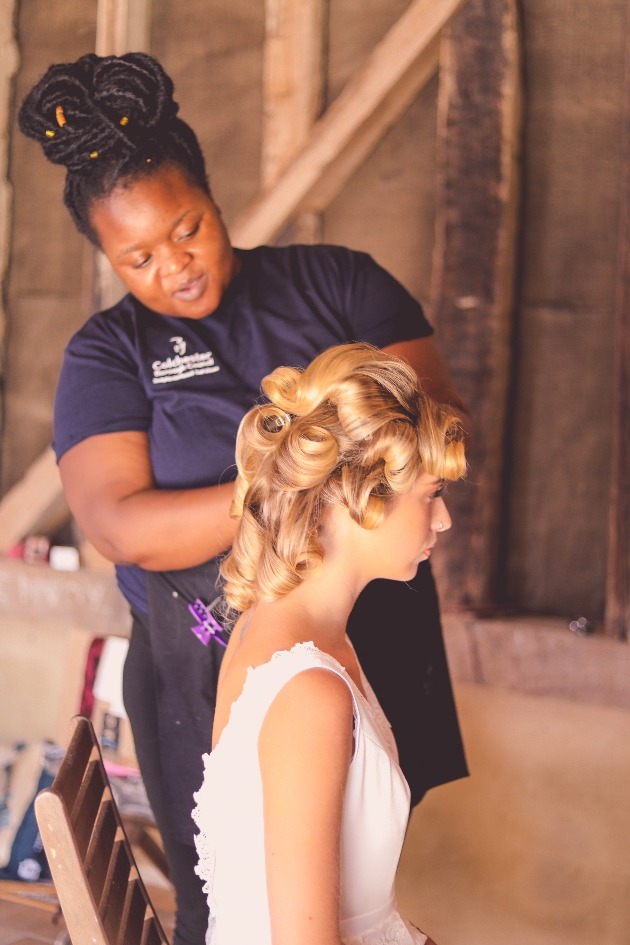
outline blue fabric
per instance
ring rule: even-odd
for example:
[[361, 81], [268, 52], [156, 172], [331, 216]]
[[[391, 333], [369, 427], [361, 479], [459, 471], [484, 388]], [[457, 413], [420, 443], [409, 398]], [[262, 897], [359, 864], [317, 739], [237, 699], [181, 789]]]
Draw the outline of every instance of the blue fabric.
[[37, 882], [49, 880], [51, 876], [35, 816], [34, 801], [39, 792], [53, 783], [54, 776], [44, 768], [40, 775], [34, 795], [24, 815], [13, 841], [9, 861], [4, 868], [0, 869], [0, 879], [21, 880], [27, 882]]
[[[157, 486], [164, 488], [189, 488], [229, 481], [235, 477], [234, 451], [237, 428], [244, 414], [260, 396], [261, 379], [280, 364], [306, 366], [319, 351], [336, 344], [359, 340], [381, 347], [400, 341], [427, 336], [433, 331], [416, 300], [368, 255], [333, 246], [289, 246], [236, 250], [242, 269], [229, 286], [218, 309], [202, 320], [171, 318], [149, 311], [129, 294], [110, 310], [93, 315], [68, 344], [55, 403], [54, 446], [58, 458], [84, 438], [108, 432], [141, 431], [149, 433], [152, 466]], [[146, 613], [147, 606], [141, 570], [127, 567], [117, 569], [120, 587], [134, 608]]]

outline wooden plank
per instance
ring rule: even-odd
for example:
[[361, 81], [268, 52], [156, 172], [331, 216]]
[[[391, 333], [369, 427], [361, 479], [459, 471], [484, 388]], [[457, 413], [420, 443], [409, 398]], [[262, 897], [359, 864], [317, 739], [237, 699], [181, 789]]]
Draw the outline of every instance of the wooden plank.
[[0, 902], [19, 904], [25, 907], [37, 909], [54, 915], [58, 913], [60, 908], [58, 899], [54, 890], [49, 882], [25, 882], [21, 880], [13, 880], [3, 879], [0, 884]]
[[98, 0], [95, 51], [99, 56], [114, 55], [121, 55], [128, 51], [148, 51], [152, 0]]
[[[19, 53], [15, 37], [16, 9], [17, 5], [16, 0], [6, 0], [0, 7], [0, 351], [4, 350], [1, 344], [4, 337], [5, 327], [4, 301], [6, 297], [5, 279], [7, 271], [9, 252], [10, 232], [12, 220], [12, 189], [8, 175], [10, 114], [14, 79], [19, 63]], [[4, 367], [0, 361], [0, 370]]]
[[294, 213], [301, 209], [323, 209], [309, 205], [309, 197], [325, 175], [330, 174], [335, 163], [389, 96], [406, 77], [461, 4], [463, 0], [415, 0], [376, 47], [325, 114], [315, 125], [303, 150], [280, 177], [274, 186], [258, 197], [229, 228], [235, 245], [249, 247], [272, 240]]
[[626, 641], [630, 634], [630, 32], [626, 32], [626, 82], [624, 112], [623, 172], [620, 216], [614, 345], [615, 357], [614, 376], [613, 438], [608, 560], [604, 629], [606, 634]]
[[469, 613], [448, 613], [444, 614], [444, 635], [450, 670], [454, 682], [472, 682], [482, 685], [495, 686], [531, 694], [557, 697], [583, 703], [630, 710], [630, 648], [624, 642], [599, 634], [583, 636], [569, 631], [567, 620], [549, 617], [503, 617], [483, 619]]
[[69, 625], [83, 630], [93, 636], [112, 634], [125, 635], [131, 630], [131, 618], [128, 605], [117, 586], [114, 575], [102, 572], [94, 572], [81, 569], [76, 572], [61, 572], [51, 568], [25, 564], [21, 561], [6, 559], [0, 561], [0, 609], [4, 620], [31, 621], [37, 625], [45, 618], [47, 627], [53, 632], [56, 626], [65, 633]]
[[326, 7], [326, 0], [302, 0], [298, 3], [287, 0], [265, 0], [265, 41], [263, 51], [263, 134], [261, 164], [261, 181], [263, 189], [273, 184], [303, 146], [313, 125], [322, 110], [324, 86], [324, 31]]
[[[280, 175], [304, 146], [315, 120], [319, 117], [323, 104], [325, 80], [324, 70], [325, 26], [327, 11], [327, 0], [303, 0], [299, 3], [293, 3], [288, 0], [265, 0], [265, 40], [263, 54], [263, 106], [261, 168], [261, 185], [263, 190], [275, 184]], [[289, 232], [283, 234], [286, 241], [312, 244], [321, 240], [322, 222], [318, 214], [303, 212], [291, 221]]]
[[95, 902], [87, 885], [77, 879], [81, 876], [82, 865], [71, 833], [68, 828], [63, 802], [52, 790], [46, 789], [36, 797], [35, 806], [37, 820], [55, 887], [60, 899], [63, 903], [63, 913], [71, 939], [76, 942], [88, 941], [94, 945], [108, 945], [108, 941], [97, 913]]
[[354, 137], [331, 164], [327, 171], [312, 188], [305, 203], [312, 212], [323, 212], [334, 200], [359, 167], [363, 164], [385, 134], [402, 116], [438, 70], [441, 38], [438, 33], [429, 43], [412, 66], [381, 101], [358, 130]]
[[[129, 51], [149, 51], [152, 0], [98, 0], [95, 51], [99, 56], [122, 55]], [[102, 253], [95, 251], [94, 256], [94, 284], [93, 289], [94, 309], [105, 309], [116, 303], [126, 292], [126, 288]]]
[[[53, 510], [59, 509], [62, 492], [61, 482], [53, 451], [48, 448], [29, 468], [23, 478], [10, 489], [0, 503], [0, 553], [5, 553], [28, 534], [35, 524]], [[55, 518], [69, 515], [67, 507], [61, 502], [61, 511], [55, 511]]]
[[472, 414], [474, 432], [469, 451], [470, 472], [466, 484], [451, 490], [449, 507], [457, 528], [457, 540], [449, 543], [447, 569], [442, 558], [436, 561], [445, 599], [468, 607], [484, 605], [495, 600], [498, 563], [498, 538], [503, 516], [502, 495], [506, 416], [511, 358], [511, 333], [519, 196], [520, 102], [521, 90], [519, 25], [515, 0], [469, 0], [445, 32], [441, 59], [438, 110], [438, 182], [434, 260], [431, 294], [431, 316], [453, 377]]

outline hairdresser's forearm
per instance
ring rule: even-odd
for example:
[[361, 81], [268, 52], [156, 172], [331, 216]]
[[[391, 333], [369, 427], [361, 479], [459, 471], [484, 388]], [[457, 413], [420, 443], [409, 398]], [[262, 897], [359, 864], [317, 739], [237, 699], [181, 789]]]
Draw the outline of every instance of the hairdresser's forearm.
[[148, 570], [167, 570], [190, 567], [200, 564], [230, 548], [236, 529], [236, 521], [228, 516], [233, 486], [230, 484], [193, 490], [161, 490], [151, 489], [131, 495], [101, 510], [94, 518], [94, 529], [98, 534], [95, 544], [99, 541], [107, 547], [99, 549], [114, 562], [136, 564]]
[[146, 434], [134, 431], [91, 436], [70, 449], [60, 460], [60, 470], [65, 493], [74, 516], [87, 537], [105, 557], [117, 563], [137, 564], [149, 570], [166, 570], [189, 567], [202, 563], [227, 549], [231, 545], [237, 524], [229, 515], [233, 483], [194, 489], [164, 490], [155, 487]]

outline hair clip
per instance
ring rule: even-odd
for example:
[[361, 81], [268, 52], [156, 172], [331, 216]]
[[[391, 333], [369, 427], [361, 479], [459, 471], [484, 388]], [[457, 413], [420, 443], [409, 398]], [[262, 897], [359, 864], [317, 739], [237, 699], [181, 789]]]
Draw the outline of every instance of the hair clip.
[[263, 419], [263, 426], [266, 432], [271, 433], [280, 433], [284, 428], [290, 424], [291, 420], [290, 416], [285, 413], [274, 413], [266, 415]]
[[127, 116], [122, 116], [119, 122], [120, 126], [126, 126], [129, 122], [129, 117]]
[[216, 619], [213, 615], [210, 609], [201, 599], [197, 598], [194, 602], [188, 604], [188, 608], [191, 613], [199, 623], [190, 628], [191, 630], [206, 647], [212, 638], [224, 648], [228, 645], [221, 635], [224, 631], [223, 627]]
[[98, 158], [99, 154], [99, 152], [95, 150], [89, 154], [90, 159], [94, 159]]
[[57, 123], [59, 127], [63, 127], [67, 122], [62, 105], [58, 105], [55, 112], [56, 116]]
[[54, 138], [55, 136], [55, 131], [51, 129], [46, 129], [45, 134], [46, 137], [50, 138]]

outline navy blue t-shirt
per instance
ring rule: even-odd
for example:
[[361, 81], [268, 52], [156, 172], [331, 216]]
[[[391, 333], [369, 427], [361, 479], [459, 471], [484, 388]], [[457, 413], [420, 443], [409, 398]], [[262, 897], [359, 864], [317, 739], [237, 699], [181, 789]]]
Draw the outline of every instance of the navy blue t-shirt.
[[[129, 294], [111, 309], [93, 315], [73, 337], [66, 350], [56, 396], [54, 422], [54, 447], [58, 459], [69, 449], [90, 436], [111, 432], [142, 431], [149, 435], [151, 462], [156, 485], [163, 488], [192, 488], [225, 482], [235, 478], [234, 454], [236, 434], [242, 416], [261, 397], [261, 380], [278, 365], [305, 366], [321, 351], [333, 345], [361, 340], [380, 347], [433, 334], [418, 302], [368, 255], [338, 246], [263, 247], [235, 251], [242, 265], [213, 314], [199, 320], [169, 317], [154, 313]], [[133, 607], [146, 612], [143, 572], [136, 567], [117, 567], [119, 586]]]

